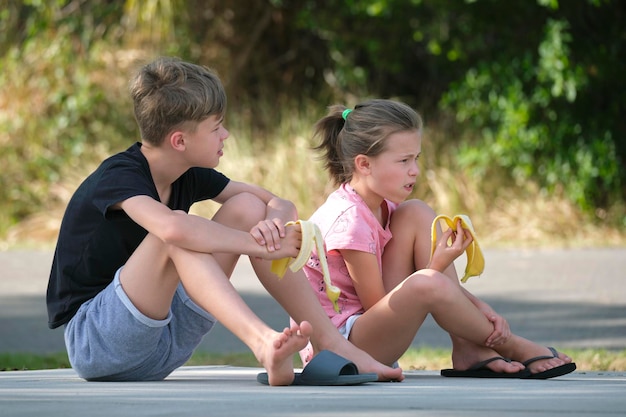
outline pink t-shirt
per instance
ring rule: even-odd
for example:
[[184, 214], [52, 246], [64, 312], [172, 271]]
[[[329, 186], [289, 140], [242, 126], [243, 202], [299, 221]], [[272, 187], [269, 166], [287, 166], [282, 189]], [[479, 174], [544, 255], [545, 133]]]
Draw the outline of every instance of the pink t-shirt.
[[[322, 271], [317, 252], [314, 251], [304, 268], [304, 272], [317, 295], [324, 309], [336, 327], [341, 327], [349, 317], [355, 314], [365, 312], [357, 295], [343, 258], [338, 250], [343, 249], [358, 250], [376, 255], [380, 269], [382, 264], [381, 260], [384, 247], [391, 238], [391, 233], [388, 227], [389, 219], [386, 220], [387, 227], [383, 228], [366, 204], [350, 185], [343, 184], [327, 198], [326, 202], [315, 211], [310, 220], [319, 226], [324, 239], [329, 270], [332, 283], [342, 291], [338, 301], [340, 312], [336, 312], [326, 294]], [[392, 202], [385, 200], [390, 216], [397, 206]]]

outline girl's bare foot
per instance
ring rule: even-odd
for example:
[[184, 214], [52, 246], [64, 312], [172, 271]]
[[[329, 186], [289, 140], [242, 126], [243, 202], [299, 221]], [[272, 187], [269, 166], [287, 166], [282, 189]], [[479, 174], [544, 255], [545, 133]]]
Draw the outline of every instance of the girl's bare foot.
[[360, 349], [344, 338], [340, 337], [337, 344], [331, 347], [325, 348], [353, 362], [357, 367], [360, 373], [377, 373], [379, 382], [388, 381], [401, 381], [405, 379], [401, 368], [392, 368], [377, 361], [366, 352]]
[[[511, 362], [514, 364], [519, 364], [524, 368], [523, 363], [530, 361], [527, 365], [528, 370], [533, 374], [543, 372], [560, 366], [572, 362], [572, 359], [566, 355], [561, 353], [557, 353], [557, 357], [553, 357], [552, 351], [548, 348], [516, 335], [512, 335], [505, 345], [495, 347], [498, 353], [503, 356], [519, 362]], [[456, 361], [465, 366], [463, 362], [468, 354], [478, 348], [486, 349], [475, 345], [475, 348], [467, 349], [460, 349], [456, 357]], [[493, 361], [493, 366], [506, 366], [506, 362], [502, 361]], [[544, 359], [531, 360], [538, 357], [547, 357]], [[453, 362], [456, 368], [455, 356], [453, 357]], [[467, 346], [459, 342], [459, 346]], [[496, 351], [491, 351], [492, 355]], [[492, 366], [489, 367], [494, 370]]]
[[557, 352], [557, 357], [553, 357], [552, 351], [548, 348], [523, 339], [523, 342], [518, 344], [519, 348], [518, 352], [512, 357], [523, 362], [528, 361], [534, 358], [545, 356], [550, 358], [536, 360], [529, 363], [527, 367], [532, 374], [543, 372], [560, 366], [572, 362], [572, 359], [568, 356], [560, 352]]
[[[452, 363], [454, 369], [464, 371], [479, 363], [492, 358], [502, 356], [490, 348], [467, 344], [460, 344], [456, 343], [452, 353]], [[508, 362], [504, 360], [495, 360], [484, 365], [493, 372], [502, 373], [516, 373], [521, 371], [525, 368], [524, 365], [518, 362]]]
[[308, 344], [312, 331], [312, 327], [307, 321], [303, 321], [300, 325], [294, 324], [280, 332], [276, 332], [268, 341], [262, 353], [256, 356], [267, 372], [270, 385], [288, 385], [292, 383], [294, 379], [293, 364], [293, 355], [302, 349]]

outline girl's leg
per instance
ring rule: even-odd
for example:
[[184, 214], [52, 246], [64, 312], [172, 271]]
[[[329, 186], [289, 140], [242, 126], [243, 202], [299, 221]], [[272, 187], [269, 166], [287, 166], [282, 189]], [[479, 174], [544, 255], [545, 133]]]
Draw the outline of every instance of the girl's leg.
[[389, 364], [394, 363], [408, 348], [429, 312], [441, 327], [448, 332], [466, 338], [476, 343], [483, 343], [493, 330], [493, 326], [487, 319], [463, 293], [459, 287], [451, 282], [445, 275], [433, 270], [425, 269], [412, 274], [360, 317], [356, 320], [350, 335], [350, 341], [370, 354], [381, 362]]
[[[518, 361], [508, 364], [503, 361], [495, 361], [488, 364], [488, 367], [495, 372], [512, 372], [510, 365], [518, 364], [532, 358], [540, 356], [552, 356], [551, 351], [547, 348], [517, 335], [513, 334], [510, 341], [507, 345], [500, 347], [495, 347], [496, 351], [458, 337], [453, 337], [453, 347], [452, 360], [453, 368], [459, 370], [465, 370], [480, 362], [495, 356], [494, 353], [500, 356], [506, 357]], [[571, 357], [559, 352], [557, 358], [546, 359], [537, 361], [527, 366], [533, 374], [551, 369], [572, 361]], [[520, 364], [518, 368], [524, 368]]]
[[[393, 234], [393, 238], [386, 247], [383, 259], [383, 271], [386, 289], [395, 288], [402, 279], [416, 271], [426, 268], [430, 259], [431, 247], [431, 226], [436, 214], [427, 204], [418, 200], [408, 200], [400, 205], [393, 215], [390, 226]], [[476, 363], [500, 354], [484, 345], [484, 340], [472, 341], [464, 338], [450, 327], [443, 326], [450, 334], [453, 346], [453, 352], [452, 356], [454, 367], [458, 369], [465, 369]], [[546, 348], [515, 335], [511, 338], [516, 341], [518, 345], [516, 350], [503, 349], [510, 352], [510, 358], [521, 361], [537, 356], [551, 354]], [[572, 362], [564, 355], [559, 359], [539, 361], [531, 366], [533, 372], [549, 369], [565, 362]], [[518, 363], [507, 363], [503, 361], [496, 361], [487, 365], [493, 370], [499, 372], [517, 372], [522, 366]], [[461, 288], [455, 268], [452, 264], [444, 273], [455, 287]], [[438, 235], [442, 234], [438, 224]], [[412, 329], [409, 333], [415, 335]], [[423, 319], [418, 323], [421, 326]]]
[[[513, 335], [504, 343], [492, 350], [482, 346], [493, 330], [493, 325], [487, 318], [465, 295], [458, 286], [453, 284], [445, 275], [433, 270], [425, 269], [413, 274], [355, 321], [349, 340], [381, 362], [390, 364], [399, 359], [409, 346], [427, 314], [430, 313], [438, 324], [449, 333], [454, 335], [460, 343], [454, 344], [458, 351], [453, 352], [453, 358], [476, 358], [467, 367], [478, 361], [499, 355], [519, 361], [523, 361], [537, 356], [550, 354], [547, 348], [542, 347], [517, 335]], [[540, 361], [533, 365], [531, 371], [536, 372], [561, 365], [571, 360], [563, 355], [562, 357]], [[524, 368], [521, 364], [496, 361], [491, 369], [500, 372], [516, 372]]]
[[[416, 271], [427, 268], [430, 260], [431, 250], [431, 225], [437, 214], [427, 204], [420, 200], [413, 199], [403, 202], [392, 215], [390, 226], [393, 238], [386, 246], [383, 256], [383, 280], [388, 293], [410, 275]], [[452, 281], [458, 285], [458, 279], [453, 264], [444, 273], [450, 277]], [[437, 225], [438, 235], [442, 234], [440, 225]]]

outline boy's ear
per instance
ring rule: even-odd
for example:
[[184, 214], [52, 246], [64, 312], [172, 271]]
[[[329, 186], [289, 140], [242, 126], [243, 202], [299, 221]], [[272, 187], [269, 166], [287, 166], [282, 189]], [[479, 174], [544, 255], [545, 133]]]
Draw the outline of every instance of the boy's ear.
[[183, 132], [179, 131], [172, 131], [168, 136], [169, 142], [172, 148], [175, 150], [181, 151], [185, 150], [185, 142]]
[[355, 170], [361, 174], [362, 175], [366, 175], [370, 173], [370, 164], [369, 157], [365, 155], [360, 154], [355, 157]]

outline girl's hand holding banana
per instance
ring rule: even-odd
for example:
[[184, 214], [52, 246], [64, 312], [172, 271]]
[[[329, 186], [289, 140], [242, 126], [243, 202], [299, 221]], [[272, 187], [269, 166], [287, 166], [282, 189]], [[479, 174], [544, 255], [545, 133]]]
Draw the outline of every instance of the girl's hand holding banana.
[[433, 221], [431, 231], [431, 263], [433, 260], [433, 255], [437, 247], [437, 222], [444, 221], [451, 230], [447, 231], [442, 237], [443, 241], [446, 246], [448, 241], [456, 229], [457, 239], [461, 233], [463, 234], [467, 233], [471, 238], [467, 244], [468, 240], [458, 241], [459, 245], [462, 241], [467, 258], [467, 263], [464, 276], [460, 279], [464, 284], [470, 277], [480, 275], [484, 269], [484, 258], [481, 250], [478, 244], [473, 226], [468, 216], [464, 215], [456, 215], [453, 219], [445, 215], [439, 215]]

